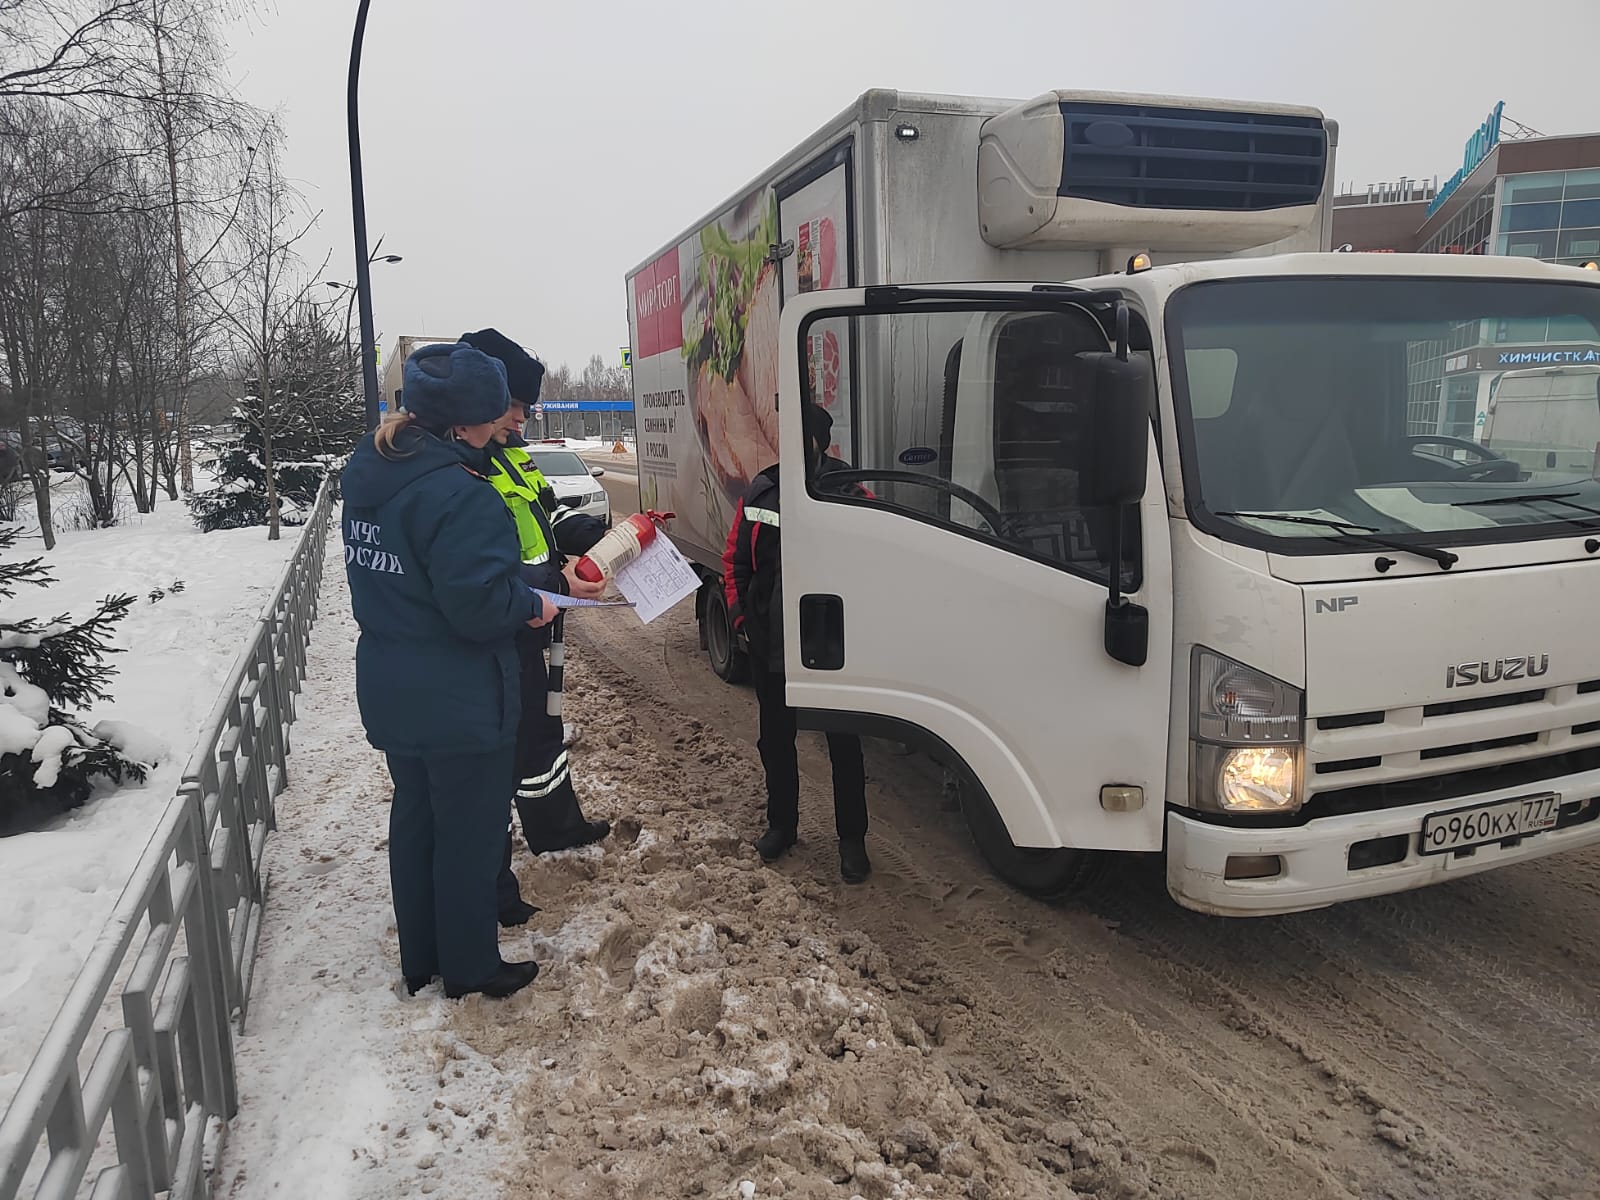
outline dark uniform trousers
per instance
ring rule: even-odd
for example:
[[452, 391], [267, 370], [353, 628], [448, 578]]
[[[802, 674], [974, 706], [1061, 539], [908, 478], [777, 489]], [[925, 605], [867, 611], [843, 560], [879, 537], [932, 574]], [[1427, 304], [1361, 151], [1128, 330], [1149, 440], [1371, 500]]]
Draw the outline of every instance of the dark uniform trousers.
[[525, 837], [535, 847], [577, 827], [584, 819], [571, 780], [569, 754], [564, 744], [564, 722], [548, 712], [549, 673], [541, 637], [519, 635], [517, 644], [520, 663], [521, 714], [516, 755], [516, 806]]
[[[516, 749], [514, 802], [526, 841], [536, 851], [584, 822], [584, 818], [571, 781], [568, 750], [564, 747], [564, 722], [547, 712], [548, 669], [541, 637], [518, 634], [517, 644], [520, 666], [521, 715]], [[500, 911], [508, 911], [520, 898], [519, 884], [512, 870], [513, 836], [508, 828], [498, 880]]]
[[[770, 667], [762, 654], [752, 653], [749, 658], [759, 707], [759, 751], [766, 777], [768, 826], [793, 830], [798, 826], [799, 781], [796, 714], [787, 704], [784, 675]], [[836, 828], [839, 838], [857, 840], [864, 838], [868, 828], [863, 751], [859, 736], [829, 733], [827, 738], [833, 781]]]
[[502, 851], [506, 796], [513, 779], [514, 749], [510, 745], [501, 750], [475, 754], [386, 755], [395, 790], [390, 816], [390, 872], [403, 972], [407, 978], [443, 977], [447, 983], [469, 986], [488, 980], [499, 968], [496, 879]]

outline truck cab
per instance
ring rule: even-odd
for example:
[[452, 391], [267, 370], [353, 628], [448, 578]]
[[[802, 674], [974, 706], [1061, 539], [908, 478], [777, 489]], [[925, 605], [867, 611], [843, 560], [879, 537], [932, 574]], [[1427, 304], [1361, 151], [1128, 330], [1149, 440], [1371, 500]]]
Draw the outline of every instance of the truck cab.
[[[1025, 891], [1054, 895], [1080, 886], [1107, 850], [1165, 854], [1169, 892], [1183, 905], [1222, 916], [1288, 912], [1422, 886], [1600, 841], [1600, 642], [1588, 635], [1600, 590], [1600, 482], [1581, 446], [1600, 410], [1573, 417], [1570, 387], [1503, 390], [1480, 440], [1448, 431], [1439, 401], [1446, 357], [1511, 322], [1544, 321], [1600, 345], [1600, 277], [1577, 269], [1488, 257], [1298, 254], [1124, 270], [1067, 284], [903, 285], [800, 295], [782, 313], [779, 410], [782, 456], [798, 462], [815, 327], [837, 331], [851, 352], [893, 368], [859, 373], [850, 472], [820, 481], [783, 473], [788, 698], [814, 727], [854, 729], [925, 747], [956, 773], [972, 834], [997, 871]], [[872, 494], [832, 489], [853, 479]]]

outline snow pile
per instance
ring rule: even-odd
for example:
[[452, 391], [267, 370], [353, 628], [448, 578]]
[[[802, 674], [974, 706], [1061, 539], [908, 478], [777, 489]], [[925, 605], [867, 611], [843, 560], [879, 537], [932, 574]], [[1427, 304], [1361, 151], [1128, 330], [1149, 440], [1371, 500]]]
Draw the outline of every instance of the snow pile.
[[153, 766], [166, 761], [170, 756], [170, 749], [167, 744], [144, 728], [126, 721], [114, 720], [102, 720], [94, 726], [92, 731], [95, 736], [107, 742], [120, 752], [136, 761]]
[[[5, 606], [8, 614], [50, 619], [62, 613], [89, 613], [108, 593], [138, 596], [127, 619], [115, 628], [114, 643], [125, 651], [108, 661], [119, 672], [111, 683], [112, 701], [95, 705], [87, 723], [134, 759], [157, 764], [145, 784], [101, 794], [48, 830], [0, 839], [0, 1109], [8, 1102], [177, 784], [190, 749], [218, 696], [243, 639], [258, 618], [296, 541], [290, 536], [270, 544], [261, 528], [204, 535], [195, 530], [182, 503], [164, 503], [150, 516], [131, 515], [122, 527], [86, 532], [63, 531], [55, 551], [45, 553], [37, 542], [20, 544], [15, 553], [43, 557], [58, 581], [46, 590], [24, 589]], [[39, 699], [7, 676], [8, 703], [0, 704], [0, 747], [25, 747], [47, 769], [67, 746], [52, 732], [41, 740]]]
[[11, 664], [0, 662], [0, 754], [25, 754], [34, 750], [48, 716], [50, 701], [46, 692], [24, 680]]
[[330, 578], [306, 702], [299, 778], [279, 803], [280, 828], [269, 848], [273, 883], [250, 1031], [239, 1047], [242, 1106], [220, 1170], [219, 1192], [237, 1200], [293, 1195], [574, 1197], [1003, 1198], [1151, 1195], [1148, 1171], [1109, 1128], [1083, 1118], [1075, 1095], [1041, 1114], [995, 1079], [969, 1074], [960, 1049], [972, 1012], [927, 963], [895, 970], [882, 950], [828, 915], [836, 881], [761, 865], [746, 841], [750, 796], [760, 794], [753, 754], [697, 724], [668, 742], [634, 722], [646, 699], [596, 680], [569, 641], [568, 700], [586, 733], [574, 762], [587, 810], [617, 822], [611, 840], [583, 850], [516, 861], [525, 896], [544, 907], [528, 930], [503, 934], [502, 953], [541, 961], [541, 979], [509, 1001], [443, 1001], [437, 984], [408, 1000], [400, 986], [384, 859], [387, 779], [356, 727], [343, 579]]
[[545, 970], [537, 986], [505, 1005], [463, 1007], [461, 1022], [472, 1045], [502, 1061], [522, 1050], [527, 1066], [508, 1131], [512, 1154], [495, 1193], [510, 1197], [633, 1196], [936, 1197], [1063, 1197], [1077, 1187], [1133, 1198], [1150, 1192], [1145, 1168], [1104, 1127], [1082, 1127], [1071, 1119], [1072, 1101], [1047, 1118], [992, 1083], [969, 1077], [942, 1044], [967, 1019], [967, 1006], [945, 993], [931, 968], [895, 975], [885, 954], [865, 936], [839, 927], [823, 908], [833, 883], [764, 867], [720, 811], [728, 796], [697, 793], [688, 765], [713, 760], [738, 796], [752, 795], [757, 771], [714, 733], [698, 726], [669, 747], [644, 740], [624, 711], [632, 699], [602, 691], [586, 704], [580, 655], [569, 669], [585, 726], [597, 734], [578, 763], [589, 807], [621, 815], [615, 841], [601, 850], [520, 861], [525, 893], [559, 913], [532, 940]]
[[515, 1079], [452, 1026], [461, 1008], [441, 999], [437, 985], [417, 999], [407, 997], [400, 982], [387, 872], [388, 777], [382, 758], [366, 744], [355, 712], [353, 647], [356, 635], [342, 570], [328, 572], [297, 726], [290, 784], [277, 803], [279, 827], [268, 843], [269, 895], [251, 1010], [235, 1051], [242, 1107], [228, 1138], [218, 1196], [460, 1196], [492, 1194], [459, 1184], [462, 1177], [488, 1179], [504, 1153], [497, 1131], [507, 1119]]

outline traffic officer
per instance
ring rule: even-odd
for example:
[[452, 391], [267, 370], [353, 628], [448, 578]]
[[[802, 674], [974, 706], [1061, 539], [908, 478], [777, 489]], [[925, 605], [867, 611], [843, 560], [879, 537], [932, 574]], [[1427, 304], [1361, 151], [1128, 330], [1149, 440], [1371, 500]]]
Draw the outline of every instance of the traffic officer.
[[468, 346], [453, 344], [421, 347], [404, 365], [404, 409], [362, 440], [342, 474], [342, 532], [353, 613], [361, 631], [356, 651], [356, 696], [369, 742], [385, 754], [394, 786], [389, 841], [391, 883], [404, 980], [413, 994], [441, 975], [446, 995], [507, 996], [531, 983], [539, 971], [535, 961], [503, 962], [496, 927], [496, 868], [501, 858], [508, 797], [512, 791], [520, 704], [515, 682], [517, 632], [550, 623], [556, 614], [522, 580], [515, 530], [494, 490], [485, 482], [486, 448], [509, 400], [504, 370], [497, 361]]
[[[749, 642], [749, 657], [759, 708], [759, 751], [765, 772], [768, 829], [754, 844], [763, 861], [774, 862], [797, 842], [799, 782], [796, 715], [786, 701], [782, 615], [779, 496], [779, 467], [775, 464], [759, 474], [737, 508], [724, 553], [724, 586], [735, 629], [742, 629]], [[863, 753], [859, 737], [846, 734], [827, 734], [842, 878], [849, 883], [863, 882], [872, 872], [864, 841], [868, 826]], [[808, 402], [804, 411], [811, 478], [846, 466], [826, 453], [832, 439], [832, 418], [824, 408]]]
[[[521, 347], [492, 328], [465, 335], [463, 340], [496, 358], [506, 368], [511, 402], [495, 429], [488, 476], [516, 523], [526, 579], [535, 587], [585, 598], [598, 598], [606, 586], [578, 579], [562, 548], [560, 529], [576, 530], [579, 526], [553, 522], [554, 492], [534, 466], [518, 434], [539, 394], [544, 367]], [[537, 854], [574, 848], [597, 842], [610, 834], [610, 822], [585, 818], [572, 782], [562, 720], [547, 703], [551, 675], [545, 657], [549, 630], [528, 630], [517, 637], [523, 706], [518, 739], [516, 807], [530, 851]], [[605, 532], [598, 527], [588, 545]]]

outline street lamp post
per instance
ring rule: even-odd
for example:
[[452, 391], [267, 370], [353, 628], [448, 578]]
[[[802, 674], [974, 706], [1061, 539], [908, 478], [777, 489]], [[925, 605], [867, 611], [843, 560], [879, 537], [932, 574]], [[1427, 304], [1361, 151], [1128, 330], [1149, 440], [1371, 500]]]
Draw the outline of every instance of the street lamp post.
[[347, 94], [347, 116], [353, 221], [357, 275], [355, 290], [360, 303], [361, 321], [361, 352], [366, 425], [369, 430], [377, 427], [379, 403], [375, 353], [375, 338], [371, 298], [370, 277], [359, 126], [359, 76], [362, 50], [370, 0], [360, 0], [350, 55]]
[[[354, 283], [325, 280], [323, 285], [334, 291], [344, 291], [348, 293], [346, 316], [344, 326], [346, 347], [350, 344], [351, 325], [355, 303], [361, 292]], [[382, 242], [382, 237], [368, 259], [368, 264], [379, 263], [397, 264], [403, 261], [403, 256], [393, 254], [383, 255], [379, 253]], [[374, 417], [369, 422], [369, 429], [376, 422]], [[362, 353], [361, 347], [356, 353]], [[371, 354], [363, 357], [372, 358]]]

